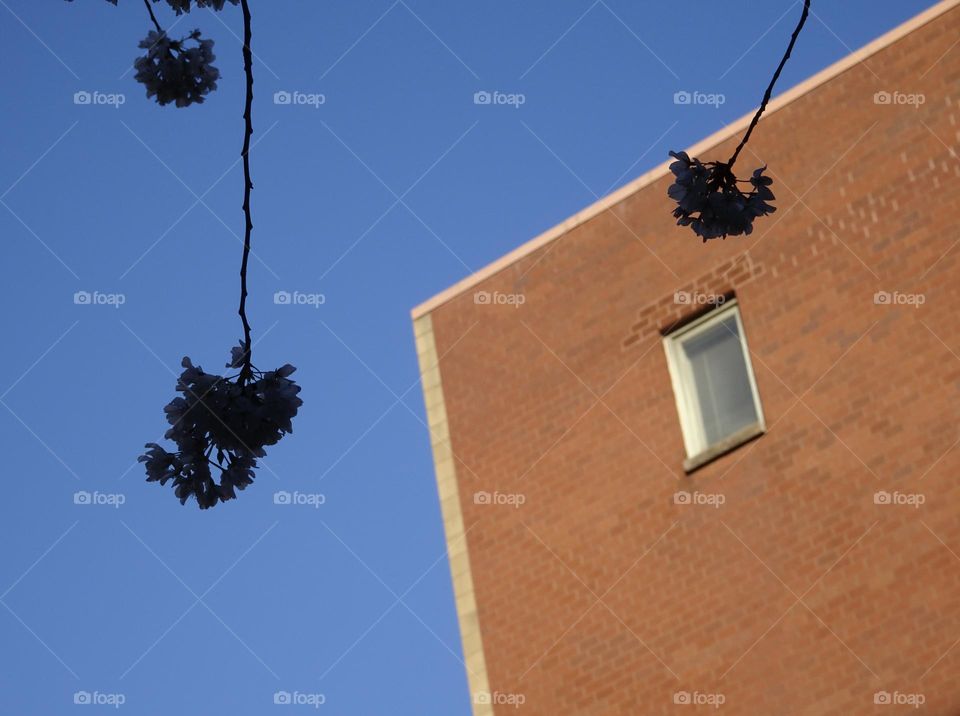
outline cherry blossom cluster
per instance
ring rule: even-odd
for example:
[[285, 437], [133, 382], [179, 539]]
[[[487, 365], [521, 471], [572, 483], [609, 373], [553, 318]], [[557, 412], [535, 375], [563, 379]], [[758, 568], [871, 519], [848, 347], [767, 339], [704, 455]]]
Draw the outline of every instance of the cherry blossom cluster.
[[[139, 48], [147, 50], [146, 54], [135, 59], [134, 64], [136, 71], [135, 79], [146, 87], [148, 98], [155, 98], [159, 105], [175, 104], [178, 108], [204, 102], [205, 96], [216, 89], [220, 73], [214, 65], [213, 40], [203, 39], [198, 29], [179, 39], [170, 38], [155, 17], [152, 8], [148, 5], [148, 9], [155, 28], [139, 44]], [[227, 1], [236, 6], [240, 0], [164, 0], [177, 15], [190, 12], [192, 6], [220, 11]], [[119, 0], [106, 0], [116, 6]], [[155, 4], [161, 0], [151, 0]]]
[[[669, 166], [675, 177], [675, 182], [668, 188], [668, 196], [678, 204], [673, 213], [679, 226], [689, 226], [705, 243], [708, 239], [752, 233], [754, 219], [772, 213], [777, 209], [767, 202], [776, 198], [769, 186], [774, 182], [771, 178], [763, 175], [766, 167], [756, 169], [749, 180], [738, 180], [727, 163], [717, 162], [702, 163], [698, 158], [691, 159], [686, 152], [671, 152], [670, 156], [677, 160]], [[745, 192], [741, 190], [739, 184], [749, 184], [751, 188]]]
[[[236, 490], [243, 490], [254, 481], [257, 459], [266, 456], [264, 448], [275, 444], [286, 434], [292, 432], [292, 421], [303, 401], [297, 396], [301, 388], [289, 377], [296, 369], [288, 364], [274, 371], [261, 372], [251, 367], [248, 373], [245, 367], [246, 351], [242, 344], [234, 348], [227, 367], [242, 369], [236, 376], [225, 377], [205, 372], [187, 357], [182, 360], [183, 371], [178, 380], [176, 390], [183, 395], [173, 399], [164, 409], [170, 427], [164, 436], [177, 444], [177, 452], [169, 452], [156, 443], [146, 443], [147, 451], [138, 459], [145, 464], [148, 482], [159, 482], [162, 486], [172, 479], [175, 494], [183, 505], [193, 496], [201, 510], [236, 497]], [[215, 481], [213, 470], [219, 470], [219, 479]]]

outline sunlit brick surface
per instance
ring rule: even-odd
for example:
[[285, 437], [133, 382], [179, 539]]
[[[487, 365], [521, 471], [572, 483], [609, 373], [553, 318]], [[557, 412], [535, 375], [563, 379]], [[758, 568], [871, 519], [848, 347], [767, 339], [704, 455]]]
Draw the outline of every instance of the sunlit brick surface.
[[[766, 163], [775, 181], [777, 214], [758, 220], [754, 235], [704, 243], [673, 223], [666, 176], [442, 305], [431, 313], [488, 678], [497, 714], [590, 715], [682, 714], [712, 710], [682, 701], [721, 699], [724, 714], [906, 714], [911, 698], [928, 714], [960, 714], [960, 254], [960, 46], [960, 9], [954, 8], [764, 119], [738, 163], [741, 172]], [[685, 476], [683, 443], [659, 330], [701, 308], [703, 296], [733, 291], [739, 303], [768, 428], [768, 434]], [[724, 496], [721, 506], [676, 504], [677, 491]], [[726, 160], [738, 140], [733, 137], [701, 158]]]

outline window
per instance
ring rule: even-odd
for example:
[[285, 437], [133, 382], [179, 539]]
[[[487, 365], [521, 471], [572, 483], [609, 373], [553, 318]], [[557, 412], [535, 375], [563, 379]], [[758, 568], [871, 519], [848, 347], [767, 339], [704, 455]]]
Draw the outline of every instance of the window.
[[738, 307], [735, 301], [728, 301], [723, 306], [711, 311], [663, 338], [687, 455], [684, 467], [688, 472], [764, 432], [763, 416]]

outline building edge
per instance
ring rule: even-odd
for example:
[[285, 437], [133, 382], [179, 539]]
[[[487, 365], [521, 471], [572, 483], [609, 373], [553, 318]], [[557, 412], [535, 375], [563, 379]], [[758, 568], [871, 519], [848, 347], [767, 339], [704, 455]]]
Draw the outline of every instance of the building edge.
[[494, 716], [494, 710], [489, 698], [482, 698], [490, 693], [469, 556], [454, 459], [449, 432], [437, 351], [431, 317], [428, 313], [413, 320], [416, 346], [437, 485], [464, 658], [464, 664], [467, 674], [473, 716]]

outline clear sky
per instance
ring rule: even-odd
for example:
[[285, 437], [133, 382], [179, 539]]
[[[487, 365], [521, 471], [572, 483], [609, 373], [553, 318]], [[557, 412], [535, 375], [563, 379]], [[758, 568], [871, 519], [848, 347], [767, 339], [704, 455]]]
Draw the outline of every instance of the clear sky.
[[[5, 488], [0, 519], [0, 714], [75, 714], [74, 694], [85, 691], [129, 714], [265, 714], [279, 691], [324, 695], [320, 713], [451, 716], [470, 709], [409, 315], [410, 308], [484, 265], [756, 106], [800, 12], [798, 2], [575, 0], [252, 2], [256, 62], [254, 235], [249, 310], [260, 367], [296, 364], [304, 402], [293, 433], [272, 449], [254, 485], [236, 500], [205, 512], [178, 503], [170, 488], [146, 483], [136, 458], [145, 442], [160, 439], [181, 356], [217, 372], [241, 332], [236, 310], [242, 229], [240, 166], [242, 87], [239, 10], [197, 11], [176, 23], [171, 35], [197, 27], [216, 40], [221, 87], [204, 105], [178, 109], [147, 102], [128, 68], [149, 25], [142, 2], [0, 0], [0, 65], [3, 69], [0, 157], [3, 335], [0, 413]], [[784, 90], [933, 4], [932, 0], [813, 0], [813, 16], [777, 89]], [[677, 91], [724, 95], [722, 104], [677, 105]], [[274, 504], [276, 491], [317, 496], [313, 505]], [[477, 91], [519, 96], [513, 104], [474, 104]], [[323, 298], [296, 305], [273, 302], [282, 291]], [[299, 92], [302, 104], [274, 104], [276, 92]], [[76, 92], [100, 93], [96, 102], [75, 105]], [[162, 25], [175, 21], [163, 2], [156, 7]], [[79, 490], [106, 504], [74, 504]], [[98, 294], [90, 304], [73, 302], [81, 291]]]

